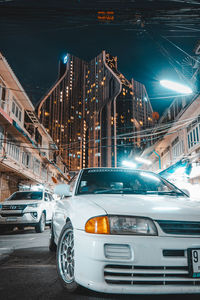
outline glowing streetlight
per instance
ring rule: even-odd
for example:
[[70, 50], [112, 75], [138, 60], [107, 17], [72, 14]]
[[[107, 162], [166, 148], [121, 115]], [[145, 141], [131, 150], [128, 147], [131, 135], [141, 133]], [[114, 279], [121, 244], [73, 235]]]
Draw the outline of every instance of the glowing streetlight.
[[167, 80], [160, 80], [160, 84], [164, 87], [180, 93], [183, 94], [192, 94], [193, 92], [191, 88], [187, 86], [183, 85], [182, 84]]
[[137, 165], [135, 163], [128, 161], [124, 161], [123, 160], [122, 165], [130, 168], [136, 168]]
[[135, 157], [135, 160], [139, 162], [145, 164], [150, 165], [153, 163], [149, 160], [145, 159], [141, 157]]

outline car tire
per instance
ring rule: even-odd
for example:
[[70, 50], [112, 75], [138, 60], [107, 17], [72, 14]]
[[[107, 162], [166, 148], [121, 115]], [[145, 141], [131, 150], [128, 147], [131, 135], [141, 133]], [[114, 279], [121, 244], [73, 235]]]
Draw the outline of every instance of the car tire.
[[17, 226], [18, 230], [24, 230], [24, 226], [23, 225], [19, 225]]
[[52, 225], [50, 230], [49, 245], [49, 250], [52, 252], [56, 252], [57, 246], [55, 243], [54, 238], [54, 234], [53, 227]]
[[45, 230], [46, 218], [44, 213], [42, 213], [39, 223], [35, 226], [35, 230], [37, 233], [41, 233]]
[[63, 228], [60, 235], [57, 248], [57, 254], [56, 258], [57, 270], [60, 281], [64, 289], [72, 293], [78, 290], [80, 286], [76, 283], [74, 276], [74, 245], [73, 228], [71, 224], [71, 222], [67, 222], [65, 226]]
[[6, 227], [2, 225], [0, 227], [0, 234], [5, 232], [6, 231]]

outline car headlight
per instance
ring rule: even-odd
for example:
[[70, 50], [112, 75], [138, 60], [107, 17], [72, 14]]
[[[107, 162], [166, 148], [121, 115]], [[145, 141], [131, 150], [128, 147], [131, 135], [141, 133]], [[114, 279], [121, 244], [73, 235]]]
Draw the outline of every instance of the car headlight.
[[30, 207], [34, 207], [35, 208], [39, 206], [39, 204], [37, 203], [32, 203], [34, 204], [29, 204], [26, 206]]
[[158, 235], [156, 226], [155, 225], [151, 219], [142, 217], [122, 216], [117, 216], [112, 215], [108, 216], [102, 216], [89, 219], [86, 223], [85, 227], [85, 231], [89, 233], [102, 234], [125, 235], [146, 235], [153, 236]]
[[140, 217], [124, 216], [109, 216], [110, 230], [111, 234], [115, 234], [140, 235], [157, 235], [157, 229], [155, 225], [151, 219], [147, 218]]

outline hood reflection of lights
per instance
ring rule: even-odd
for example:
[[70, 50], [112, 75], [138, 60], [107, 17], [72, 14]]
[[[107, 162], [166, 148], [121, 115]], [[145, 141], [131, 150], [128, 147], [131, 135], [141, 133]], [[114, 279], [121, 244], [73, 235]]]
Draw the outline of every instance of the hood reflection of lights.
[[178, 207], [154, 207], [153, 210], [160, 211], [171, 211], [180, 210], [180, 208]]

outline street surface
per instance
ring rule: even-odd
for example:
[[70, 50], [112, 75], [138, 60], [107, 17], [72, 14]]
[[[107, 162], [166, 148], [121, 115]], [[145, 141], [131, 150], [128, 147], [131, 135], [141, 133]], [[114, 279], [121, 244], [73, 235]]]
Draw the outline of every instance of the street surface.
[[58, 280], [55, 265], [55, 254], [49, 252], [48, 245], [49, 229], [46, 228], [45, 232], [40, 234], [35, 233], [34, 229], [17, 230], [5, 233], [0, 235], [0, 300], [15, 299], [26, 300], [35, 299], [56, 299], [60, 300], [64, 299], [71, 300], [77, 300], [81, 299], [88, 300], [107, 299], [126, 300], [130, 299], [139, 300], [170, 300], [180, 300], [199, 300], [200, 295], [173, 295], [155, 296], [113, 295], [97, 293], [83, 289], [82, 291], [77, 294], [71, 294], [64, 292]]

